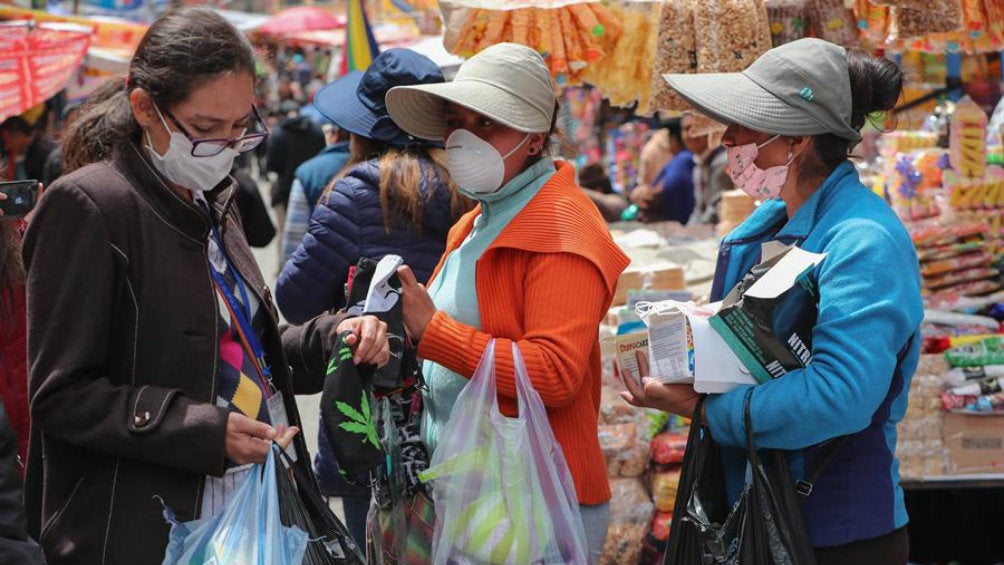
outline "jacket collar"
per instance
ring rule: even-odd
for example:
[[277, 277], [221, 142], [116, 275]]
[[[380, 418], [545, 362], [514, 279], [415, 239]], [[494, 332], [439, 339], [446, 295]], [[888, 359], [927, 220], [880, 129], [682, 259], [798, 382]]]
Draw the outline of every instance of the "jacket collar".
[[[208, 237], [209, 225], [204, 213], [194, 202], [190, 203], [177, 194], [150, 162], [142, 148], [134, 143], [116, 152], [112, 160], [113, 166], [150, 205], [171, 224], [190, 237], [203, 241]], [[221, 220], [228, 212], [237, 193], [237, 183], [229, 176], [215, 188], [206, 194], [207, 201], [214, 207], [214, 221], [222, 225]]]

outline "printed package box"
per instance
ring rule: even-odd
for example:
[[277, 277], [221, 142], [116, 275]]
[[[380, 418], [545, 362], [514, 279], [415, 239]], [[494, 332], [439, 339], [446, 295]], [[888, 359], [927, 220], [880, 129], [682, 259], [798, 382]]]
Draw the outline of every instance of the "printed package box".
[[725, 341], [759, 383], [783, 376], [790, 371], [807, 366], [811, 358], [811, 334], [816, 321], [818, 305], [818, 287], [812, 274], [816, 266], [825, 258], [825, 254], [810, 253], [793, 246], [773, 242], [763, 245], [762, 255], [764, 261], [752, 269], [726, 297], [719, 312], [710, 319], [711, 326]]

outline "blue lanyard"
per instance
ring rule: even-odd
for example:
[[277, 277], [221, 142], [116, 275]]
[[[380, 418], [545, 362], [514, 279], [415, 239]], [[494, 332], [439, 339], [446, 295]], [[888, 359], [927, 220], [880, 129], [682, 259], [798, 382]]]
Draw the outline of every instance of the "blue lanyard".
[[243, 304], [239, 303], [231, 291], [220, 273], [210, 264], [210, 272], [217, 286], [223, 294], [225, 299], [228, 303], [235, 319], [253, 355], [265, 378], [271, 380], [270, 368], [265, 360], [264, 350], [257, 338], [252, 326], [250, 312], [250, 303], [247, 291], [241, 275], [234, 267], [229, 258], [223, 245], [222, 240], [214, 225], [211, 232], [226, 262], [227, 268], [231, 270], [237, 283], [243, 299]]

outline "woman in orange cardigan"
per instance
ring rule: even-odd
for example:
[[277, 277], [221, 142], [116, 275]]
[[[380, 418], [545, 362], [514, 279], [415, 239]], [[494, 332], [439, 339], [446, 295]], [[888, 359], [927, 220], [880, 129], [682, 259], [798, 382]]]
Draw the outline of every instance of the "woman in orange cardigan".
[[536, 51], [516, 44], [498, 44], [463, 63], [452, 83], [393, 88], [385, 98], [391, 118], [406, 132], [420, 138], [445, 141], [449, 172], [463, 193], [480, 203], [451, 229], [445, 253], [426, 291], [407, 268], [402, 268], [405, 323], [412, 338], [418, 340], [429, 389], [426, 397], [422, 436], [432, 451], [462, 388], [472, 376], [490, 340], [498, 340], [495, 358], [501, 411], [514, 415], [517, 404], [510, 343], [516, 342], [525, 360], [531, 381], [546, 406], [552, 428], [564, 452], [575, 483], [591, 554], [597, 559], [607, 532], [610, 492], [597, 435], [597, 421], [601, 382], [598, 326], [609, 308], [618, 276], [629, 262], [612, 240], [600, 213], [576, 185], [573, 166], [551, 160], [547, 145], [556, 123], [557, 103], [547, 67]]

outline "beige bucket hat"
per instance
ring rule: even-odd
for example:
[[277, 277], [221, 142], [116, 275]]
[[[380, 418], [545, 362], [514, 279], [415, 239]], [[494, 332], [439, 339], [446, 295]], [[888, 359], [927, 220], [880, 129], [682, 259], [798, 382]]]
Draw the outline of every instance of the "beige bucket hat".
[[557, 97], [548, 69], [544, 61], [536, 51], [526, 46], [510, 43], [500, 43], [486, 49], [463, 63], [452, 82], [446, 83], [395, 87], [387, 92], [386, 105], [391, 118], [403, 130], [414, 137], [438, 141], [443, 140], [446, 127], [444, 113], [445, 102], [451, 102], [469, 109], [515, 130], [527, 133], [550, 132]]

